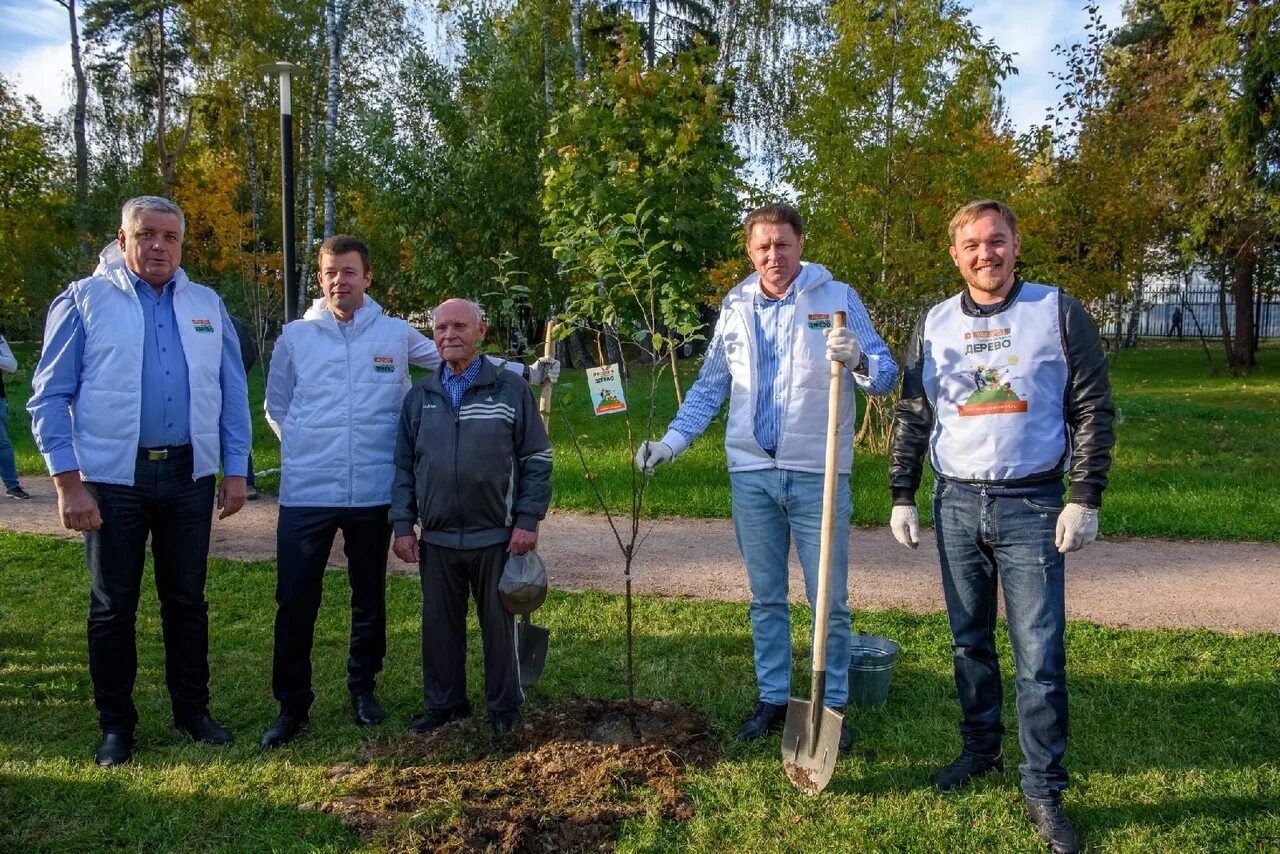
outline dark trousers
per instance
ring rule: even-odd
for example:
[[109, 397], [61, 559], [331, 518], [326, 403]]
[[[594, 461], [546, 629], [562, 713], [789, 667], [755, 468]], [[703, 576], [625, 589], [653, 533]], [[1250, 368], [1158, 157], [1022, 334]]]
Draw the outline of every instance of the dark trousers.
[[492, 712], [509, 712], [523, 702], [515, 642], [515, 618], [503, 608], [498, 595], [498, 586], [507, 556], [505, 544], [470, 550], [451, 549], [420, 543], [420, 574], [423, 597], [422, 633], [424, 698], [429, 709], [453, 708], [466, 702], [466, 623], [469, 593], [475, 597], [480, 626], [484, 661], [486, 706]]
[[89, 668], [102, 731], [131, 734], [139, 718], [132, 697], [137, 671], [136, 622], [147, 539], [150, 534], [166, 658], [166, 681], [175, 720], [184, 721], [209, 712], [208, 609], [204, 594], [215, 478], [211, 475], [193, 481], [191, 448], [171, 451], [167, 460], [149, 461], [140, 453], [133, 486], [87, 482], [86, 487], [97, 502], [104, 523], [99, 530], [85, 532], [86, 555], [91, 584], [88, 624]]
[[1018, 735], [1025, 760], [1019, 767], [1024, 795], [1035, 800], [1053, 800], [1067, 787], [1068, 775], [1063, 765], [1068, 735], [1068, 696], [1066, 679], [1064, 559], [1054, 544], [1056, 521], [1063, 507], [1061, 483], [1052, 485], [1033, 495], [993, 495], [962, 488], [948, 482], [941, 486], [933, 504], [944, 592], [953, 639], [954, 676], [963, 714], [960, 730], [967, 751], [990, 755], [1000, 751], [1004, 729], [1001, 717], [1003, 693], [995, 636], [997, 613], [997, 582], [1003, 588], [1009, 637], [1014, 659]]
[[305, 714], [313, 701], [311, 656], [315, 625], [321, 603], [323, 576], [337, 531], [342, 530], [348, 566], [347, 576], [351, 589], [351, 629], [348, 664], [348, 689], [353, 693], [372, 693], [386, 653], [386, 610], [385, 599], [387, 556], [391, 533], [387, 517], [388, 505], [356, 508], [318, 507], [280, 507], [277, 531], [277, 583], [272, 686], [274, 695], [285, 714]]

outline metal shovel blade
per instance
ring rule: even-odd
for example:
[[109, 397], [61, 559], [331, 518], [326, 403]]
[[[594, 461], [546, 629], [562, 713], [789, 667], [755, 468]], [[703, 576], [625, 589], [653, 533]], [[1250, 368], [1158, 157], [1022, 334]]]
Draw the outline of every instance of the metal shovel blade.
[[548, 651], [550, 633], [548, 628], [530, 623], [527, 614], [518, 617], [516, 630], [517, 652], [521, 687], [527, 688], [535, 685], [539, 680], [545, 667]]
[[813, 703], [821, 700], [810, 701], [792, 697], [789, 701], [782, 739], [782, 758], [787, 776], [796, 787], [807, 794], [816, 795], [827, 787], [834, 772], [838, 757], [843, 715], [825, 706], [817, 713], [815, 726]]

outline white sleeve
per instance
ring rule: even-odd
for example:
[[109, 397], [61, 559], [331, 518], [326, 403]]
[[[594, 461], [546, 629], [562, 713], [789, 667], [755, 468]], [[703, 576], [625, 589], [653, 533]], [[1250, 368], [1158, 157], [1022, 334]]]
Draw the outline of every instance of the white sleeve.
[[17, 361], [7, 341], [0, 335], [0, 371], [9, 374], [15, 373], [17, 369]]
[[281, 334], [276, 340], [272, 354], [265, 397], [266, 421], [278, 438], [282, 438], [282, 426], [290, 408], [296, 381], [289, 348], [285, 340], [285, 335]]

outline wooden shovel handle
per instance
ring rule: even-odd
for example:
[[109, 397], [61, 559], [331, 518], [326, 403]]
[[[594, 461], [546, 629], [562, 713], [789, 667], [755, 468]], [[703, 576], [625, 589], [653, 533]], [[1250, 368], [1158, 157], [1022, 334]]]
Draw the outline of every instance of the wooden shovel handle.
[[[832, 360], [830, 368], [830, 377], [823, 496], [822, 525], [820, 539], [818, 587], [815, 599], [813, 661], [814, 674], [825, 672], [826, 648], [830, 611], [829, 597], [832, 542], [835, 527], [836, 493], [838, 474], [840, 403], [842, 381], [845, 370], [843, 363]], [[838, 311], [833, 313], [832, 330], [844, 328], [846, 324], [846, 312]]]
[[[544, 380], [541, 389], [541, 394], [539, 404], [539, 409], [543, 422], [545, 430], [549, 431], [551, 404], [553, 389], [553, 384]], [[549, 320], [546, 325], [544, 348], [544, 358], [554, 358], [555, 352], [555, 343], [553, 339], [553, 335], [556, 325], [554, 321]]]

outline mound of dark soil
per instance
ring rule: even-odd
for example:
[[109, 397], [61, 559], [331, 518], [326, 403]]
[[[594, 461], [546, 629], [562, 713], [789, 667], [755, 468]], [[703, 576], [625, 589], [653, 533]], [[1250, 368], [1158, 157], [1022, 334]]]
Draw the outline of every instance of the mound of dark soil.
[[426, 735], [366, 749], [364, 760], [389, 760], [366, 766], [342, 765], [330, 771], [349, 786], [347, 795], [319, 806], [365, 835], [374, 836], [393, 850], [536, 852], [610, 851], [620, 821], [650, 815], [680, 822], [694, 814], [681, 789], [686, 768], [711, 766], [721, 755], [710, 725], [704, 716], [670, 701], [577, 700], [529, 709], [525, 724], [503, 739], [491, 737], [481, 716]]

